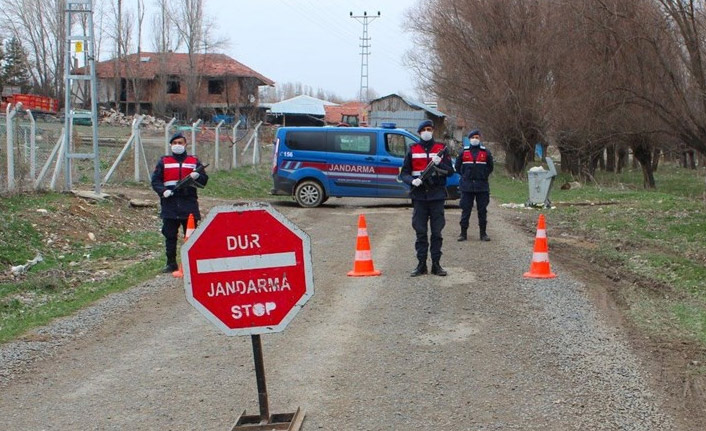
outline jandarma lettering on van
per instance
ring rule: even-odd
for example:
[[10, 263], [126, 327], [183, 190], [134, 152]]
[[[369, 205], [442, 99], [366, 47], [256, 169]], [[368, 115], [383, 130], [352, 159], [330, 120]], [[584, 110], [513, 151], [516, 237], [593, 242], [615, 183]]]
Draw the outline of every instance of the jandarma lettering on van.
[[374, 167], [372, 166], [357, 165], [337, 164], [329, 165], [329, 171], [336, 172], [343, 172], [364, 173], [375, 173]]

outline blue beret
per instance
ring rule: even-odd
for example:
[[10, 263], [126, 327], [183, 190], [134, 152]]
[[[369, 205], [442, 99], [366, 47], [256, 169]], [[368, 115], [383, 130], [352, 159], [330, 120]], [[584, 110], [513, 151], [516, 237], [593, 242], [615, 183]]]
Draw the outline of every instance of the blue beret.
[[419, 125], [417, 130], [417, 134], [421, 132], [423, 128], [428, 127], [434, 127], [433, 122], [430, 120], [423, 120]]
[[169, 141], [170, 145], [174, 140], [181, 138], [186, 139], [182, 132], [178, 132], [173, 135], [172, 136]]
[[479, 129], [475, 129], [471, 131], [468, 136], [469, 138], [469, 139], [475, 135], [481, 136], [481, 133]]

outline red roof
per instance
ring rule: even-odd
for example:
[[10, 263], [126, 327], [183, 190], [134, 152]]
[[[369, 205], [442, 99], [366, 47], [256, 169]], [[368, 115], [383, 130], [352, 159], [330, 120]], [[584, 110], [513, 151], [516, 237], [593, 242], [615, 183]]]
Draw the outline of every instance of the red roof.
[[[124, 77], [128, 75], [135, 78], [151, 80], [162, 74], [173, 75], [186, 75], [189, 71], [189, 55], [185, 53], [166, 53], [142, 52], [138, 54], [129, 54], [120, 64], [120, 76]], [[226, 55], [215, 54], [194, 54], [194, 58], [197, 63], [200, 75], [210, 77], [232, 76], [254, 78], [260, 80], [263, 85], [275, 85], [273, 81]], [[115, 61], [111, 60], [96, 63], [96, 77], [101, 78], [115, 78]], [[76, 70], [76, 74], [84, 74], [86, 69], [83, 67]], [[130, 73], [125, 73], [128, 66]]]
[[342, 121], [342, 115], [354, 116], [358, 116], [359, 120], [359, 123], [367, 123], [367, 112], [366, 110], [367, 104], [363, 102], [348, 102], [340, 105], [336, 105], [324, 106], [325, 112], [325, 122], [329, 124], [336, 124]]

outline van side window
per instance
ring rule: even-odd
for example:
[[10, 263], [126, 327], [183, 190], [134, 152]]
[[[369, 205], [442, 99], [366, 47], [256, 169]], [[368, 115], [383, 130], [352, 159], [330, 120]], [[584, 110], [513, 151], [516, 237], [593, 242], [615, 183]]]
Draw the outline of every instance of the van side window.
[[375, 133], [348, 133], [341, 131], [343, 132], [330, 132], [330, 151], [337, 152], [359, 154], [375, 154]]
[[385, 134], [385, 143], [387, 152], [392, 156], [404, 158], [406, 154], [407, 150], [415, 141], [408, 137], [404, 135], [392, 133]]
[[324, 151], [329, 151], [326, 147], [325, 133], [317, 132], [292, 131], [286, 134], [286, 146], [293, 150]]

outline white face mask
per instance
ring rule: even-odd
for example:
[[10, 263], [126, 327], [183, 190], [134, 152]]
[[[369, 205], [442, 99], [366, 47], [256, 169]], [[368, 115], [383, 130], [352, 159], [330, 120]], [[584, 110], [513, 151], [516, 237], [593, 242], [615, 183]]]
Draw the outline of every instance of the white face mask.
[[430, 141], [433, 137], [433, 132], [429, 131], [422, 131], [420, 135], [422, 140], [426, 141]]
[[472, 138], [474, 139], [470, 139], [470, 144], [473, 146], [479, 146], [480, 144], [480, 140], [476, 138]]
[[185, 147], [184, 145], [174, 144], [176, 145], [172, 145], [171, 148], [172, 153], [177, 154], [183, 154], [185, 151]]

